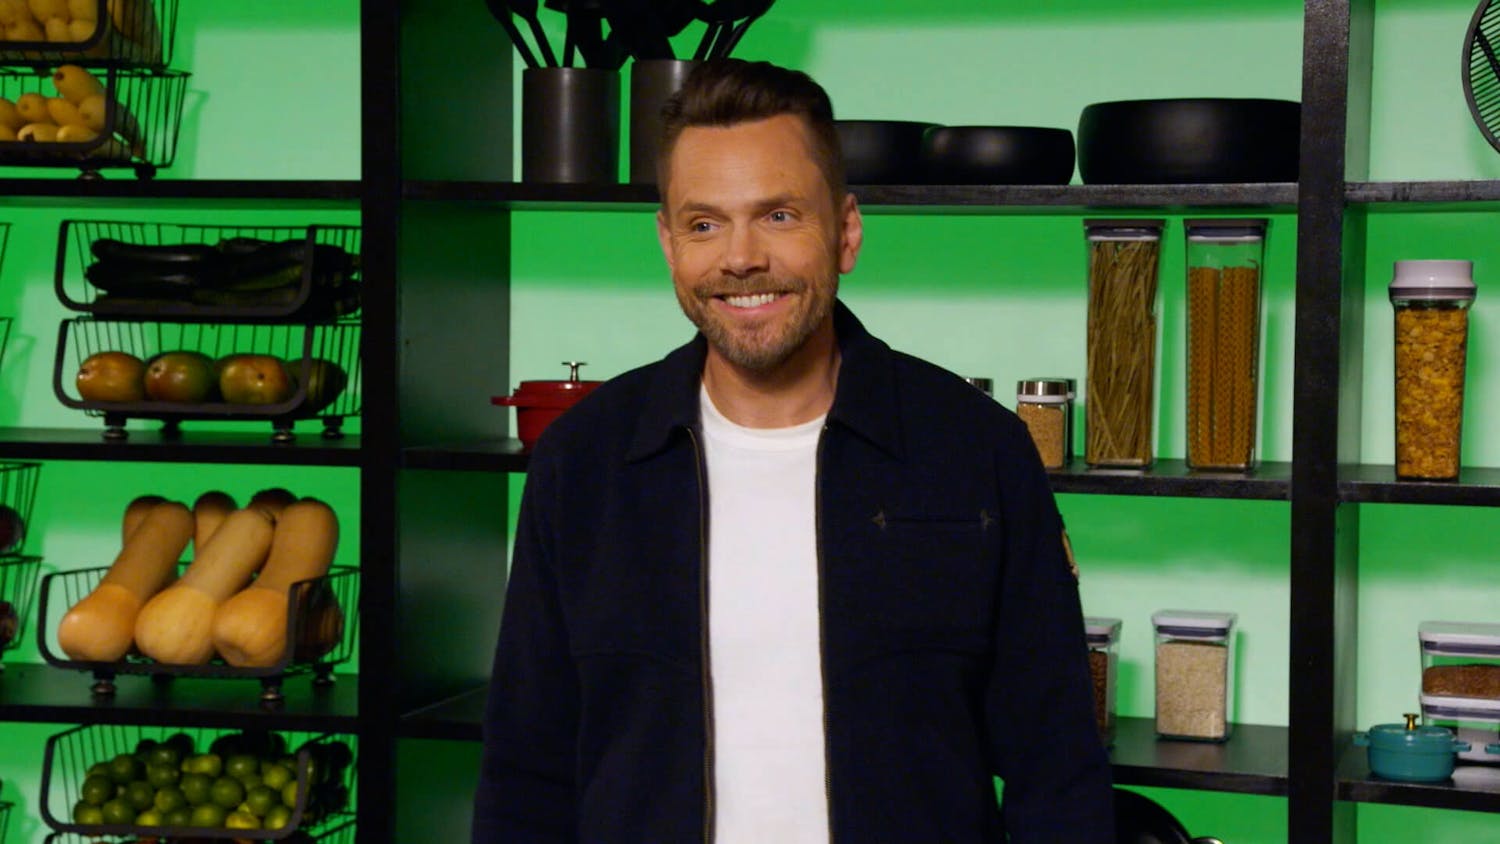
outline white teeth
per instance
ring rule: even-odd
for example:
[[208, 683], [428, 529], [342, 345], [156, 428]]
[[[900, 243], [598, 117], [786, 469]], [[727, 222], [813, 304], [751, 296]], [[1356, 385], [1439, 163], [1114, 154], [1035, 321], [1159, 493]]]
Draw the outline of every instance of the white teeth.
[[758, 307], [770, 303], [776, 298], [776, 294], [766, 293], [765, 294], [747, 295], [736, 295], [723, 297], [729, 305], [739, 308], [749, 308]]

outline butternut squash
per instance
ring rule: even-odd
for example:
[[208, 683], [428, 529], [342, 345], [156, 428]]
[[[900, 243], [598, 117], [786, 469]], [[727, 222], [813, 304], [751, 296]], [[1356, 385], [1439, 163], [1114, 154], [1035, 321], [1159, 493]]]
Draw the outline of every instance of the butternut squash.
[[136, 646], [147, 656], [163, 664], [195, 665], [209, 662], [214, 652], [212, 633], [214, 615], [220, 604], [245, 586], [267, 558], [274, 532], [271, 518], [258, 508], [247, 507], [229, 514], [177, 583], [155, 596], [141, 608], [135, 627]]
[[[214, 646], [228, 664], [244, 667], [264, 667], [274, 665], [285, 656], [288, 643], [288, 609], [292, 584], [326, 575], [336, 552], [338, 537], [338, 520], [332, 508], [317, 499], [305, 498], [283, 509], [276, 524], [269, 556], [264, 568], [253, 583], [220, 606], [216, 612], [213, 627]], [[314, 623], [324, 627], [334, 624], [342, 626], [342, 615], [329, 617], [325, 608], [313, 619], [310, 605], [304, 608], [304, 624]]]
[[266, 512], [274, 522], [288, 506], [297, 501], [297, 497], [284, 488], [268, 488], [255, 493], [246, 507], [259, 508]]
[[128, 504], [123, 517], [121, 542], [122, 546], [128, 541], [131, 535], [148, 513], [156, 505], [168, 500], [159, 495], [143, 495], [134, 499]]
[[195, 523], [193, 546], [195, 556], [205, 548], [210, 538], [230, 513], [238, 508], [232, 497], [221, 491], [209, 491], [200, 495], [195, 501], [193, 508]]
[[150, 507], [126, 541], [120, 553], [97, 587], [63, 616], [58, 627], [58, 645], [72, 660], [110, 662], [119, 660], [130, 650], [138, 616], [144, 604], [161, 590], [175, 575], [176, 566], [192, 535], [193, 521], [191, 513], [183, 503], [164, 501]]

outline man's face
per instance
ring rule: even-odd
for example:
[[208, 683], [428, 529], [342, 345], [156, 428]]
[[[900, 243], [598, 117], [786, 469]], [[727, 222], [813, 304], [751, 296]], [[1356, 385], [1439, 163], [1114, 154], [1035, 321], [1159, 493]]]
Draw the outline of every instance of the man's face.
[[658, 214], [658, 232], [682, 310], [709, 340], [711, 353], [758, 374], [772, 371], [792, 357], [816, 331], [829, 328], [840, 273], [852, 271], [862, 236], [859, 212], [851, 195], [836, 205], [826, 180], [812, 157], [811, 136], [802, 119], [790, 114], [724, 127], [690, 127], [681, 133], [671, 153], [664, 207]]

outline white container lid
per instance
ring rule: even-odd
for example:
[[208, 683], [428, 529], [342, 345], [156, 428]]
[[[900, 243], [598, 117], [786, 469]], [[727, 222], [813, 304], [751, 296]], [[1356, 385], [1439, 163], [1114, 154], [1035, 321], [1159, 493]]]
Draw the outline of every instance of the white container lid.
[[1500, 624], [1493, 623], [1435, 621], [1427, 621], [1419, 623], [1419, 641], [1424, 652], [1479, 657], [1500, 657]]
[[1089, 644], [1104, 644], [1111, 643], [1117, 640], [1122, 626], [1122, 620], [1117, 618], [1097, 617], [1084, 617], [1086, 638]]
[[1394, 262], [1394, 274], [1388, 290], [1391, 299], [1416, 299], [1434, 301], [1465, 301], [1475, 299], [1476, 286], [1472, 279], [1472, 260], [1406, 260]]
[[1420, 700], [1424, 719], [1433, 718], [1479, 720], [1500, 722], [1500, 699], [1477, 698], [1422, 694]]
[[1218, 639], [1225, 639], [1236, 622], [1238, 614], [1231, 612], [1217, 612], [1182, 610], [1160, 610], [1152, 614], [1152, 622], [1158, 634], [1187, 638]]

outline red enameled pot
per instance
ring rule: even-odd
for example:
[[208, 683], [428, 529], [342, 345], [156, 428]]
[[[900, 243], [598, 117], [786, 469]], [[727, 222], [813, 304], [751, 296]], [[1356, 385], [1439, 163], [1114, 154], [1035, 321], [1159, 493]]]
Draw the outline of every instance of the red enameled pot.
[[518, 435], [525, 448], [531, 449], [548, 425], [603, 382], [578, 380], [578, 369], [583, 362], [563, 362], [570, 368], [570, 378], [566, 380], [545, 380], [523, 381], [515, 393], [509, 396], [491, 397], [492, 404], [516, 407]]

